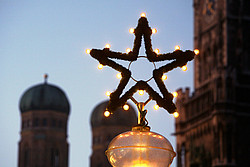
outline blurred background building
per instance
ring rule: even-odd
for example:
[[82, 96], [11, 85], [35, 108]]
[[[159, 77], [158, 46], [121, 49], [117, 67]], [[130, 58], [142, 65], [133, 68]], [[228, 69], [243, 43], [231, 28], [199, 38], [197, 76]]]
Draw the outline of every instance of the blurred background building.
[[105, 111], [108, 103], [108, 101], [104, 101], [97, 105], [92, 112], [91, 116], [92, 138], [92, 154], [90, 160], [91, 161], [90, 166], [93, 167], [112, 167], [109, 163], [107, 158], [105, 154], [105, 152], [107, 149], [109, 144], [114, 137], [123, 132], [132, 130], [131, 129], [133, 125], [134, 127], [137, 123], [137, 116], [135, 110], [130, 106], [129, 110], [125, 111], [121, 108], [117, 109], [113, 114], [108, 117], [105, 117], [104, 114]]
[[249, 145], [250, 137], [249, 133], [250, 125], [250, 100], [249, 96], [250, 92], [250, 7], [250, 1], [246, 0], [194, 0], [194, 47], [200, 49], [200, 54], [195, 58], [194, 73], [194, 85], [195, 89], [190, 97], [189, 87], [184, 90], [178, 89], [178, 98], [176, 102], [180, 115], [176, 120], [177, 154], [178, 152], [178, 167], [222, 167], [233, 166], [244, 167], [249, 166], [250, 162], [249, 158], [250, 152]]
[[21, 139], [19, 143], [19, 156], [18, 167], [68, 167], [68, 163], [69, 145], [67, 139], [68, 118], [70, 111], [70, 105], [67, 97], [65, 93], [58, 87], [47, 83], [46, 78], [44, 83], [34, 86], [25, 91], [20, 100], [21, 122]]

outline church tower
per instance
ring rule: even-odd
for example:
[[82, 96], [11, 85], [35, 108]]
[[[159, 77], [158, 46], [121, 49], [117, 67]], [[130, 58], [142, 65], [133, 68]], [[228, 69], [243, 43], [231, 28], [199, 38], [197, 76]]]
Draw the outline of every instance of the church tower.
[[180, 117], [176, 119], [176, 130], [178, 161], [178, 167], [224, 167], [231, 166], [244, 167], [249, 166], [250, 162], [249, 156], [250, 154], [249, 144], [250, 138], [249, 134], [250, 124], [250, 60], [250, 0], [194, 0], [194, 47], [200, 49], [200, 54], [195, 58], [194, 67], [194, 93], [190, 96], [189, 89], [184, 90], [179, 89], [176, 104], [180, 114]]
[[68, 100], [65, 94], [61, 89], [56, 86], [47, 83], [46, 78], [45, 82], [34, 86], [25, 91], [20, 100], [21, 122], [21, 139], [19, 143], [19, 156], [18, 167], [68, 167], [68, 153], [67, 130], [68, 118], [70, 110], [70, 105]]
[[135, 110], [130, 105], [129, 110], [126, 111], [121, 108], [117, 109], [114, 113], [107, 117], [104, 116], [104, 113], [108, 104], [108, 101], [104, 101], [97, 105], [94, 109], [91, 115], [92, 138], [92, 154], [90, 160], [90, 166], [93, 167], [112, 167], [108, 161], [107, 156], [106, 158], [105, 152], [107, 149], [109, 144], [114, 137], [123, 132], [132, 130], [131, 129], [133, 125], [134, 127], [137, 123], [137, 116]]

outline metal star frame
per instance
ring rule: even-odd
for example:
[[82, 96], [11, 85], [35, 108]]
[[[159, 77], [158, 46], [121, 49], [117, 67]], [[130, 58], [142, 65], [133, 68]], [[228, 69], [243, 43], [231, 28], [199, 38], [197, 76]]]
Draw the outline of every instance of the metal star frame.
[[[98, 49], [92, 49], [89, 54], [94, 58], [98, 60], [100, 64], [109, 66], [117, 71], [121, 72], [122, 78], [117, 88], [110, 96], [110, 100], [106, 110], [112, 112], [119, 107], [123, 106], [127, 101], [129, 99], [133, 100], [133, 94], [139, 90], [145, 90], [148, 94], [150, 99], [155, 100], [159, 106], [165, 109], [170, 113], [174, 113], [176, 110], [175, 104], [173, 102], [173, 94], [169, 93], [164, 83], [161, 78], [163, 74], [168, 72], [174, 69], [174, 68], [181, 67], [187, 64], [187, 62], [193, 60], [195, 55], [193, 51], [188, 50], [184, 52], [180, 50], [177, 50], [171, 53], [157, 54], [153, 51], [151, 41], [152, 30], [149, 26], [146, 17], [142, 17], [138, 20], [138, 24], [134, 31], [135, 36], [133, 49], [129, 53], [125, 53], [110, 51], [109, 47], [102, 50]], [[169, 61], [171, 60], [173, 61], [158, 68], [153, 70], [153, 78], [158, 86], [162, 96], [154, 90], [146, 81], [140, 80], [126, 92], [122, 96], [122, 93], [128, 83], [131, 76], [131, 71], [127, 68], [126, 68], [111, 59], [118, 59], [131, 62], [137, 60], [139, 56], [139, 50], [141, 46], [142, 37], [144, 38], [146, 58], [151, 62]]]

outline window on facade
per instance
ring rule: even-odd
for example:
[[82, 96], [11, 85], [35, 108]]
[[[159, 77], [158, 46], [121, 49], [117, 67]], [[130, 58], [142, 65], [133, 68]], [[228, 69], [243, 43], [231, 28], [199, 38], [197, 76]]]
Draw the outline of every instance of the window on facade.
[[59, 155], [59, 150], [54, 148], [52, 148], [51, 151], [51, 167], [59, 167], [60, 166], [59, 163], [60, 158]]
[[181, 167], [185, 167], [185, 156], [186, 152], [185, 148], [185, 144], [182, 144], [181, 149]]
[[39, 120], [40, 119], [36, 118], [34, 120], [33, 126], [34, 124], [34, 127], [38, 127], [39, 125]]
[[63, 124], [62, 120], [59, 120], [58, 125], [59, 129], [60, 128], [64, 127], [62, 126]]
[[47, 119], [45, 118], [43, 118], [42, 122], [42, 126], [47, 126]]
[[52, 119], [52, 127], [56, 127], [56, 119]]
[[24, 162], [23, 160], [24, 164], [24, 167], [29, 167], [29, 150], [27, 147], [24, 151]]

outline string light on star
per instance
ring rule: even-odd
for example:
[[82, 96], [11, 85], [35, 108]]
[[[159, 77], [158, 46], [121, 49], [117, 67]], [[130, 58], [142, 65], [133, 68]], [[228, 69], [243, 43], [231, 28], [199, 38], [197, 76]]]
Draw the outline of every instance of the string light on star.
[[123, 107], [123, 108], [125, 111], [129, 110], [129, 105], [127, 104], [126, 103]]
[[153, 28], [152, 31], [153, 34], [156, 34], [157, 33], [157, 29], [155, 28]]
[[187, 71], [187, 66], [185, 64], [183, 67], [182, 65], [182, 70], [185, 71]]
[[141, 17], [146, 17], [146, 15], [143, 11], [143, 13], [141, 13]]
[[194, 50], [195, 55], [198, 55], [199, 54], [199, 50], [197, 49]]
[[132, 35], [134, 32], [134, 28], [130, 28], [129, 31]]
[[109, 97], [111, 93], [110, 91], [106, 91], [105, 95]]
[[144, 94], [144, 90], [140, 90], [138, 91], [139, 95], [143, 96], [142, 95]]
[[131, 50], [132, 49], [128, 48], [126, 50], [127, 53], [131, 52]]
[[155, 49], [154, 51], [157, 55], [158, 53], [159, 55], [160, 51], [159, 49]]
[[162, 80], [164, 80], [162, 81], [167, 80], [167, 75], [163, 74], [165, 75], [162, 75]]
[[177, 92], [173, 92], [172, 94], [175, 98], [179, 95], [178, 94]]
[[91, 49], [90, 51], [90, 49], [86, 49], [85, 52], [88, 54], [90, 54]]
[[109, 48], [108, 49], [112, 46], [110, 44], [106, 44], [105, 47], [105, 48]]
[[99, 70], [103, 69], [103, 65], [101, 64], [99, 64], [98, 67]]
[[117, 73], [116, 77], [118, 78], [116, 79], [121, 79], [122, 77], [121, 73]]
[[180, 46], [178, 45], [176, 45], [175, 48], [175, 50], [180, 50]]
[[104, 116], [106, 117], [109, 117], [111, 113], [107, 110], [104, 112]]
[[154, 107], [155, 110], [158, 110], [159, 109], [159, 105], [155, 104]]
[[179, 117], [179, 113], [177, 111], [173, 113], [173, 115], [175, 118]]

